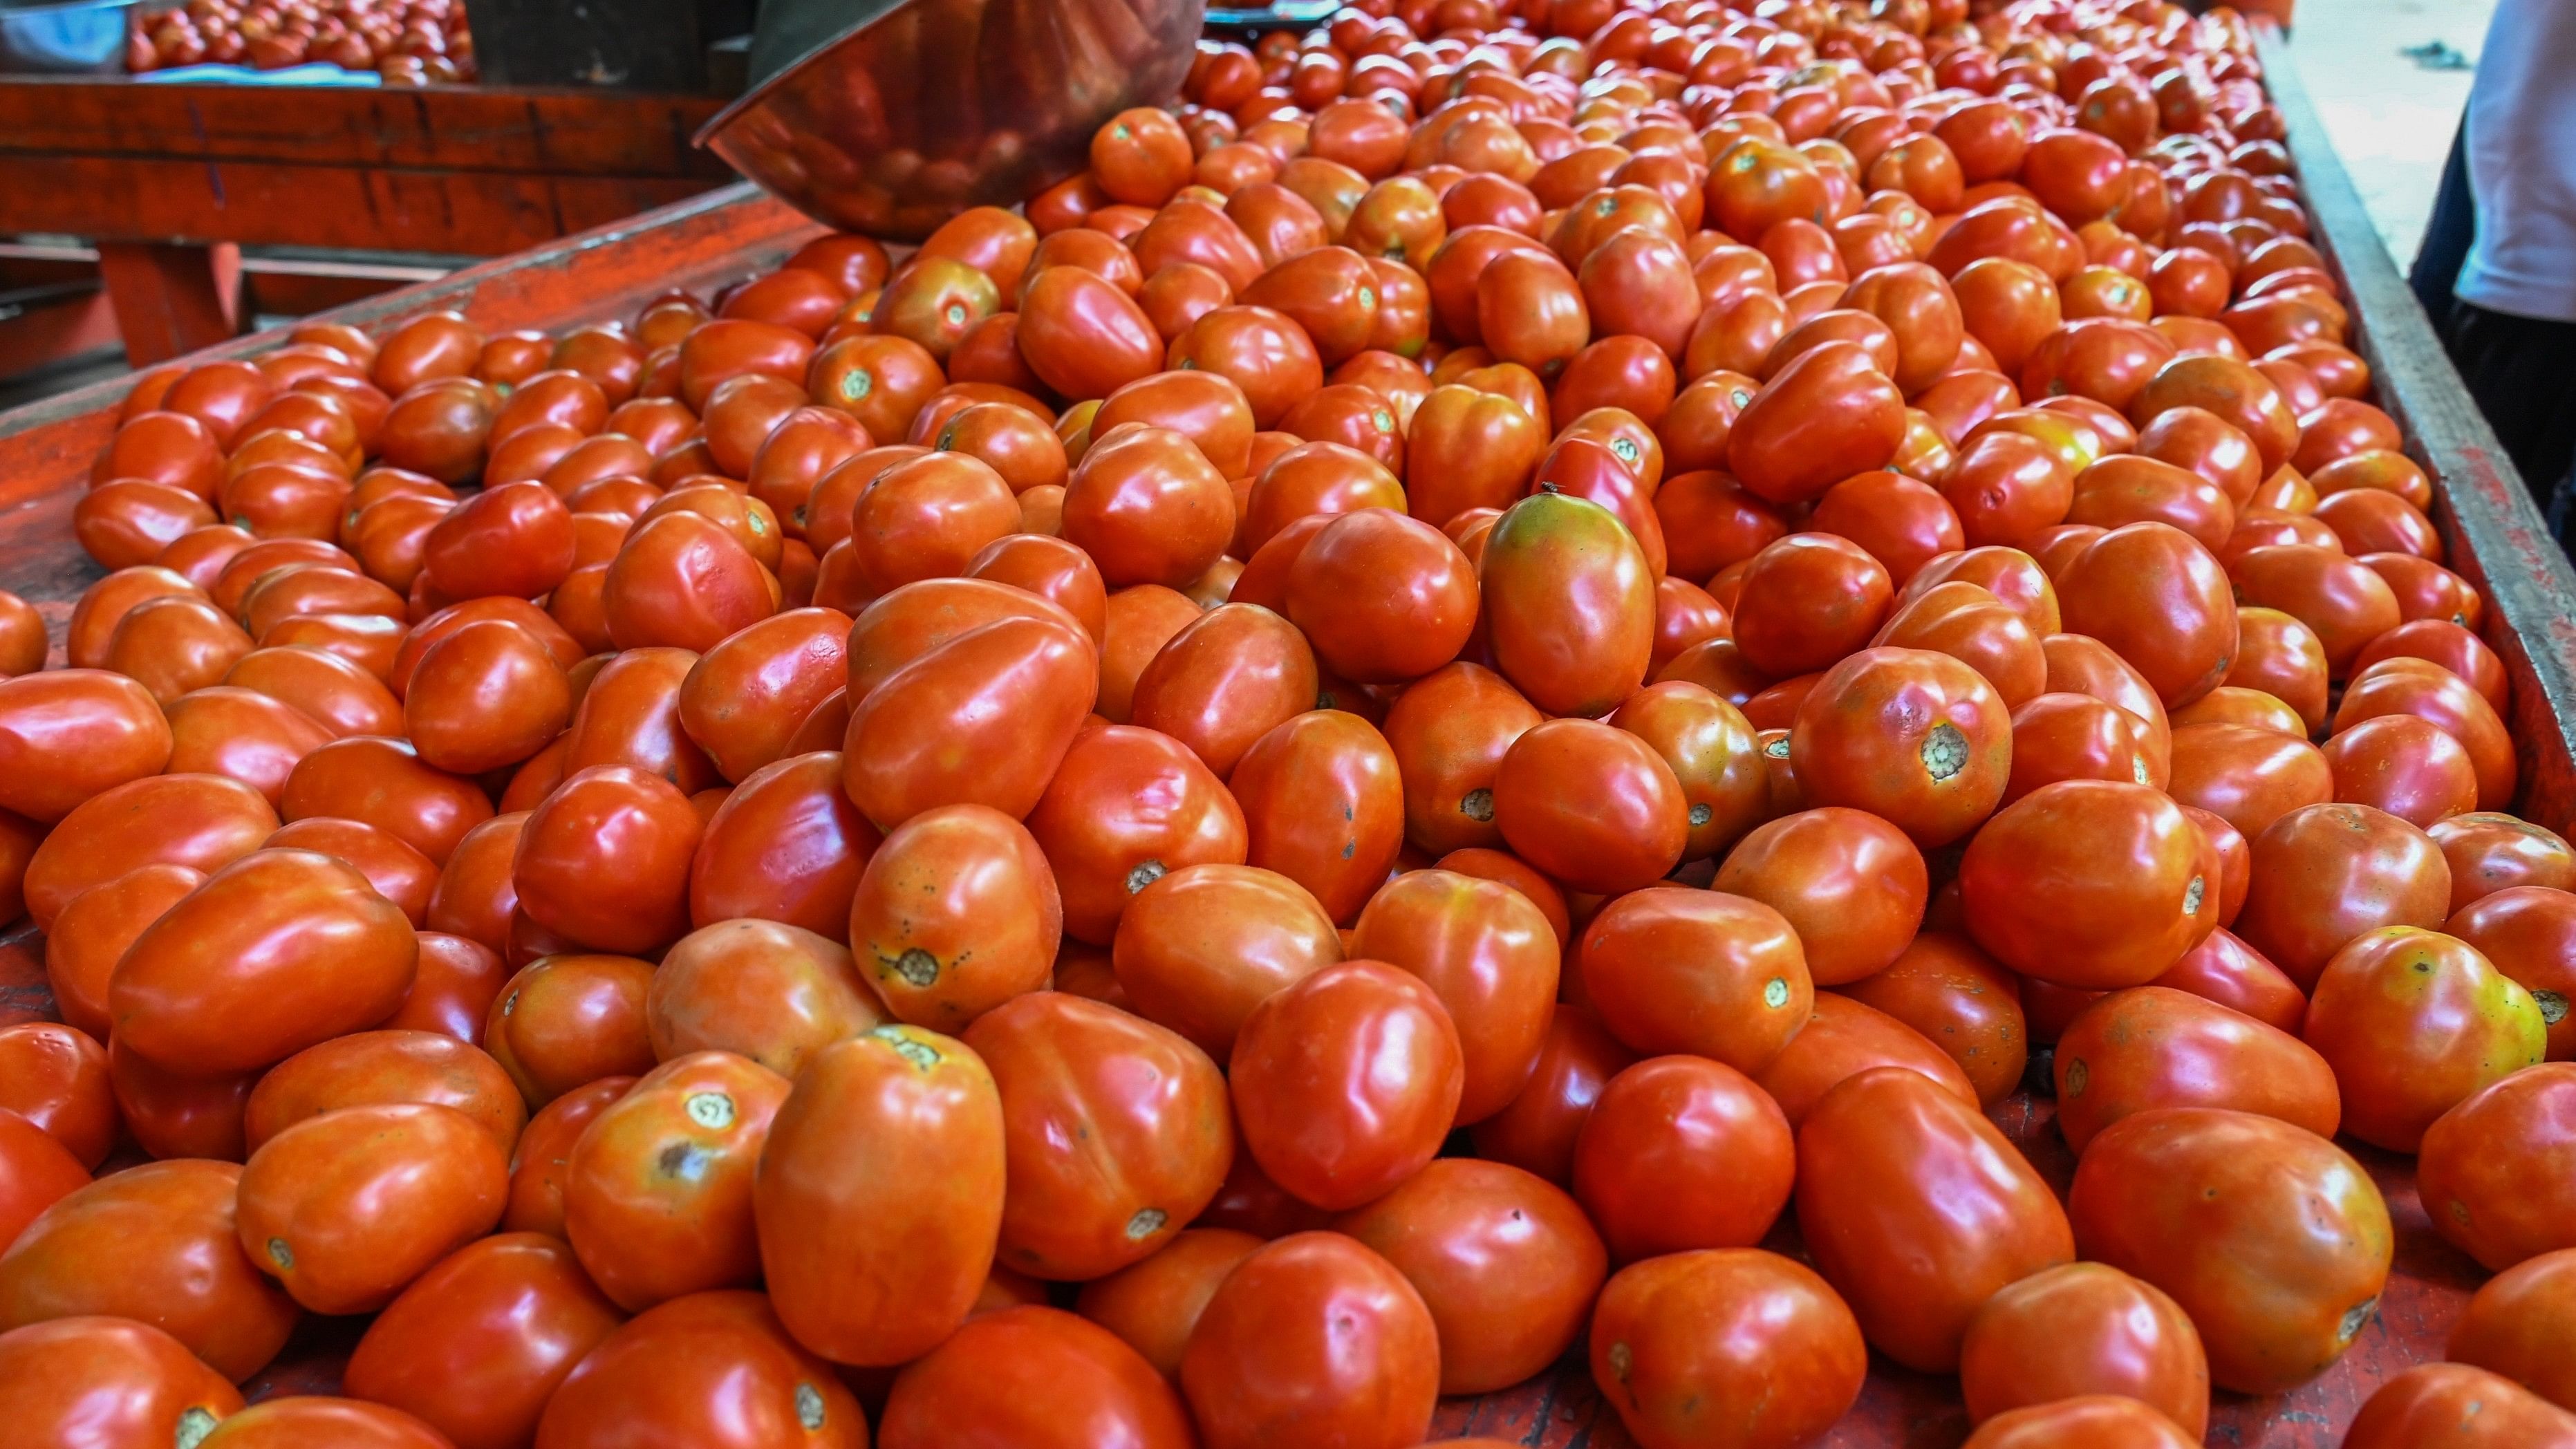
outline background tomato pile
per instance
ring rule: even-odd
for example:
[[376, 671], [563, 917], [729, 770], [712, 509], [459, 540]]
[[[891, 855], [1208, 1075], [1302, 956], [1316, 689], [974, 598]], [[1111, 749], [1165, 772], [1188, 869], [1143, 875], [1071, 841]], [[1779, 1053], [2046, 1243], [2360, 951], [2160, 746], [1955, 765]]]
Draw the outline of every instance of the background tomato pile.
[[[2490, 1445], [2576, 1444], [2575, 1066], [2576, 852], [2519, 818], [2505, 674], [2346, 332], [2238, 24], [2149, 3], [1815, 5], [1448, 0], [1343, 11], [1312, 36], [1203, 47], [1183, 105], [1106, 124], [1085, 173], [1012, 212], [968, 211], [896, 265], [873, 240], [827, 235], [746, 284], [550, 338], [425, 316], [382, 338], [310, 324], [273, 352], [143, 378], [75, 516], [98, 563], [53, 670], [32, 609], [0, 612], [0, 905], [41, 925], [62, 1021], [0, 1030], [0, 1421], [73, 1444], [629, 1446], [924, 1445], [1414, 1445], [1440, 1396], [1510, 1387], [1575, 1353], [1648, 1449], [1811, 1443], [1854, 1403], [1869, 1356], [1957, 1376], [1981, 1446], [2197, 1443], [2213, 1387], [2264, 1395], [2318, 1375], [2367, 1327], [2394, 1252], [2388, 1207], [2333, 1134], [2415, 1155], [2433, 1226], [2494, 1271], [2440, 1365], [2394, 1379], [2347, 1442]], [[336, 1398], [239, 1400], [305, 1315], [371, 1315]], [[2039, 1042], [2078, 1169], [2064, 1202], [1983, 1113], [2020, 1085]]]
[[132, 73], [204, 63], [235, 64], [270, 70], [320, 62], [351, 70], [378, 70], [387, 84], [444, 84], [474, 80], [477, 71], [465, 7], [456, 0], [253, 0], [188, 0], [184, 6], [141, 12], [127, 49], [127, 70]]

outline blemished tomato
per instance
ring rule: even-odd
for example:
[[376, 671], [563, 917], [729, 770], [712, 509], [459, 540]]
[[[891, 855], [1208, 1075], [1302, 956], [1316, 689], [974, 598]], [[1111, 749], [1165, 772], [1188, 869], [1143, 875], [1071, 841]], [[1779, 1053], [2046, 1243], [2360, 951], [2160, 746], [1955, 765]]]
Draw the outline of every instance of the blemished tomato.
[[1263, 1444], [1322, 1442], [1394, 1446], [1418, 1443], [1428, 1429], [1439, 1391], [1440, 1347], [1436, 1323], [1421, 1296], [1392, 1264], [1355, 1240], [1337, 1233], [1304, 1232], [1273, 1241], [1240, 1261], [1208, 1300], [1183, 1356], [1179, 1381], [1207, 1449], [1254, 1449]]
[[2448, 1109], [2489, 1084], [2545, 1059], [2547, 1022], [2528, 990], [2500, 972], [2475, 948], [2457, 938], [2407, 925], [2360, 933], [2328, 959], [2314, 983], [2302, 1036], [2331, 1066], [2342, 1092], [2345, 1128], [2356, 1138], [2397, 1151], [2415, 1151], [2426, 1129]]
[[1129, 1266], [1161, 1249], [1216, 1196], [1236, 1150], [1224, 1079], [1206, 1054], [1175, 1033], [1099, 1003], [1048, 990], [1016, 998], [977, 1018], [964, 1040], [986, 1061], [1001, 1099], [1007, 1172], [999, 1262], [1056, 1281], [1088, 1281]]
[[973, 1051], [954, 1039], [908, 1025], [888, 1024], [824, 1048], [810, 1059], [772, 1123], [752, 1195], [763, 1266], [773, 1304], [798, 1341], [841, 1363], [877, 1367], [906, 1362], [947, 1337], [965, 1319], [993, 1264], [1004, 1198], [1005, 1121], [993, 1077]]
[[1367, 719], [1340, 709], [1311, 709], [1272, 727], [1243, 752], [1226, 784], [1246, 816], [1248, 864], [1283, 874], [1311, 892], [1333, 921], [1351, 920], [1386, 876], [1404, 843], [1406, 802], [1402, 772], [1387, 737]]
[[2355, 1416], [2345, 1440], [2347, 1449], [2404, 1449], [2427, 1444], [2455, 1445], [2460, 1449], [2565, 1449], [2576, 1444], [2576, 1416], [2501, 1376], [2467, 1364], [2438, 1363], [2416, 1366], [2384, 1382]]
[[1887, 968], [1841, 987], [1843, 994], [1909, 1025], [1953, 1059], [1974, 1085], [1981, 1102], [1991, 1107], [2020, 1085], [2028, 1059], [2027, 1027], [2018, 979], [1964, 937], [1939, 930], [1919, 933]]
[[2315, 1377], [2345, 1351], [2374, 1315], [2392, 1256], [2392, 1230], [2385, 1202], [2361, 1166], [2323, 1137], [2271, 1117], [2213, 1108], [2177, 1107], [2141, 1112], [2113, 1124], [2097, 1136], [2079, 1163], [2067, 1208], [2085, 1256], [2138, 1276], [2174, 1298], [2201, 1332], [2213, 1383], [2244, 1393], [2273, 1393]]
[[1945, 845], [1975, 829], [1995, 809], [2009, 779], [2012, 733], [2008, 707], [1994, 686], [1966, 664], [1949, 656], [1919, 649], [1871, 648], [1852, 655], [1828, 670], [1797, 706], [1789, 741], [1791, 766], [1809, 802], [1860, 809], [1890, 821], [1925, 849]]
[[631, 1313], [690, 1293], [739, 1285], [755, 1277], [759, 1256], [752, 1229], [751, 1178], [768, 1126], [789, 1087], [781, 1075], [729, 1052], [711, 1051], [674, 1057], [645, 1075], [593, 1120], [573, 1146], [563, 1184], [566, 1234], [588, 1275], [610, 1299]]
[[1778, 1449], [1814, 1442], [1859, 1398], [1868, 1367], [1866, 1344], [1851, 1310], [1817, 1273], [1785, 1257], [1751, 1247], [1675, 1253], [1630, 1265], [1608, 1281], [1595, 1308], [1588, 1344], [1593, 1381], [1644, 1449], [1690, 1449], [1709, 1444]]
[[895, 828], [868, 859], [851, 905], [849, 935], [859, 968], [896, 1018], [939, 1029], [958, 1030], [1004, 1000], [1044, 985], [1062, 935], [1064, 915], [1054, 874], [1029, 829], [1005, 813], [980, 805], [963, 804], [924, 811]]

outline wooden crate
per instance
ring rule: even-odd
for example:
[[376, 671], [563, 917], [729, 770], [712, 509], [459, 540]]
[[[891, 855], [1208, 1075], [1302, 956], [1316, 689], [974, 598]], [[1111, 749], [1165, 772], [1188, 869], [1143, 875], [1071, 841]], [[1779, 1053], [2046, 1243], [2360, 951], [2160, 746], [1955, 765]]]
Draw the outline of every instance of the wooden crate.
[[[0, 79], [0, 218], [9, 231], [92, 238], [131, 358], [138, 366], [196, 350], [241, 331], [238, 247], [246, 244], [485, 257], [515, 253], [725, 184], [733, 173], [690, 139], [724, 102], [709, 96], [487, 86], [360, 88], [168, 84], [116, 79], [11, 76]], [[0, 371], [15, 371], [48, 358], [0, 354]]]
[[[2319, 244], [2352, 292], [2360, 349], [2374, 367], [2380, 400], [2399, 420], [2440, 493], [2436, 516], [2454, 561], [2493, 601], [2486, 632], [2512, 673], [2526, 815], [2556, 828], [2566, 825], [2576, 792], [2576, 581], [2492, 436], [2471, 406], [2367, 221], [2279, 44], [2267, 41], [2263, 53], [2307, 186]], [[769, 266], [817, 228], [744, 185], [330, 314], [378, 329], [425, 311], [456, 307], [488, 328], [551, 327], [622, 314], [667, 285], [705, 286]], [[2288, 1394], [2259, 1398], [2220, 1393], [2207, 1442], [2245, 1449], [2332, 1449], [2362, 1401], [2385, 1379], [2413, 1364], [2438, 1359], [2452, 1324], [2483, 1273], [2431, 1230], [2414, 1191], [2411, 1159], [2346, 1141], [2386, 1194], [2397, 1229], [2396, 1263], [2377, 1317], [2346, 1356], [2318, 1379]], [[71, 601], [99, 572], [72, 544], [67, 519], [124, 389], [100, 386], [0, 417], [0, 584], [38, 602], [58, 630]], [[1631, 1442], [1591, 1384], [1578, 1351], [1554, 1372], [1512, 1391], [1442, 1403], [1434, 1434], [1495, 1436], [1543, 1449], [1627, 1449]], [[1912, 1372], [1877, 1359], [1858, 1408], [1822, 1442], [1829, 1449], [1951, 1449], [1969, 1430], [1953, 1379]], [[352, 1323], [309, 1319], [306, 1331], [252, 1392], [328, 1392], [356, 1331]], [[1990, 1114], [2062, 1194], [2074, 1170], [2046, 1098], [2019, 1093]], [[32, 931], [0, 939], [0, 1021], [51, 1013]], [[273, 335], [233, 342], [206, 355], [252, 353], [278, 341]], [[1768, 1246], [1798, 1254], [1794, 1223], [1785, 1223]]]

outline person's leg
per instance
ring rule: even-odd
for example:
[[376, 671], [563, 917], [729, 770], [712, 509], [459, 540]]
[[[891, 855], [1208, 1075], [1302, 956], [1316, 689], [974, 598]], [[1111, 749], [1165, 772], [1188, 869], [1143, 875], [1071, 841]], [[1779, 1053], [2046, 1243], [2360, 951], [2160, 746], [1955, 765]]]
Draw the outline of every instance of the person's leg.
[[2576, 324], [2527, 318], [2487, 310], [2465, 301], [2454, 301], [2446, 331], [2447, 349], [2467, 388], [2544, 512], [2551, 506], [2553, 493], [2576, 459], [2576, 400], [2570, 397], [2569, 379], [2576, 376]]
[[2464, 115], [2462, 125], [2456, 128], [2419, 249], [2408, 276], [2409, 284], [2438, 332], [2446, 330], [2454, 298], [2454, 286], [2475, 237], [2474, 201], [2463, 153]]

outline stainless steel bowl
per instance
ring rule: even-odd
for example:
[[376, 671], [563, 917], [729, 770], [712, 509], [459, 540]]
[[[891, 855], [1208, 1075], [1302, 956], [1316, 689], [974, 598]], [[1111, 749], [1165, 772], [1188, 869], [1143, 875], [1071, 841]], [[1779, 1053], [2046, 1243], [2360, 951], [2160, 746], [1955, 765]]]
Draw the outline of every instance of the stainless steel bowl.
[[1010, 205], [1084, 167], [1090, 138], [1101, 122], [1125, 108], [1170, 101], [1188, 74], [1205, 0], [798, 0], [767, 0], [750, 58], [754, 89], [708, 124], [696, 138], [737, 170], [822, 222], [879, 236], [921, 238], [959, 210], [978, 204]]
[[0, 74], [114, 74], [123, 71], [129, 12], [136, 0], [0, 0]]

